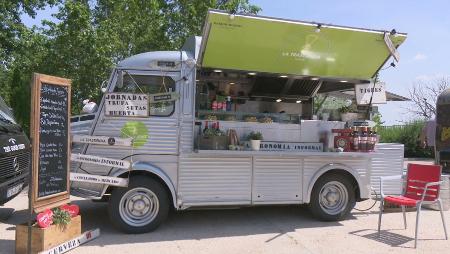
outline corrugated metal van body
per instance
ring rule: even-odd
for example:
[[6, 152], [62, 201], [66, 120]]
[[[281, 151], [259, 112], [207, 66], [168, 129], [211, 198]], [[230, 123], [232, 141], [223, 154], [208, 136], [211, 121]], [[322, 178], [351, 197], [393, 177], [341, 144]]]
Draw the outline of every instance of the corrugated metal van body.
[[237, 205], [251, 205], [252, 157], [226, 157], [194, 156], [184, 155], [180, 157], [179, 166], [179, 175], [178, 196], [183, 202], [183, 206], [232, 204]]
[[299, 203], [302, 199], [302, 188], [303, 164], [302, 159], [293, 157], [254, 157], [253, 162], [254, 171], [253, 194], [252, 192], [253, 203], [257, 204], [258, 203]]
[[361, 186], [360, 193], [362, 198], [369, 198], [370, 192], [370, 157], [366, 156], [356, 157], [345, 156], [333, 158], [330, 156], [325, 155], [321, 156], [305, 158], [303, 164], [303, 183], [305, 183], [303, 187], [303, 200], [309, 201], [308, 191], [313, 183], [313, 179], [317, 178], [317, 175], [321, 173], [321, 169], [327, 168], [334, 169], [339, 169], [350, 170], [349, 172], [354, 174], [356, 180], [360, 182]]
[[287, 153], [281, 154], [274, 153], [267, 155], [261, 155], [256, 152], [247, 151], [222, 153], [218, 151], [204, 151], [199, 153], [181, 155], [179, 162], [178, 197], [184, 208], [195, 206], [224, 205], [288, 204], [300, 204], [309, 201], [310, 189], [320, 175], [330, 169], [342, 169], [347, 170], [354, 175], [361, 187], [360, 192], [362, 198], [368, 198], [370, 194], [370, 156], [366, 155], [362, 156], [338, 154], [291, 155]]
[[[403, 175], [404, 159], [404, 144], [382, 143], [376, 144], [376, 153], [372, 157], [371, 181], [371, 185], [378, 194], [380, 193], [380, 177], [382, 176]], [[385, 181], [383, 184], [383, 188], [384, 194], [389, 195], [397, 195], [402, 193], [402, 181]]]

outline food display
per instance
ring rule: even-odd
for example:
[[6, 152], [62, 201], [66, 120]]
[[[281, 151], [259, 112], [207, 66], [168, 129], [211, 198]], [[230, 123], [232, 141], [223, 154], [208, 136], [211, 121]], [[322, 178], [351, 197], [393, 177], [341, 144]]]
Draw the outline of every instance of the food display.
[[262, 123], [273, 123], [273, 122], [272, 118], [266, 116], [266, 117], [261, 118], [259, 121]]
[[216, 115], [207, 115], [206, 118], [206, 120], [211, 121], [217, 121], [218, 119]]
[[224, 120], [227, 121], [236, 121], [236, 116], [232, 115], [227, 115]]
[[258, 122], [257, 118], [254, 116], [247, 116], [244, 118], [245, 122]]
[[378, 136], [375, 128], [367, 127], [368, 126], [356, 127], [356, 126], [351, 129], [333, 129], [332, 132], [339, 134], [334, 137], [334, 147], [342, 149], [345, 152], [355, 151], [362, 152], [367, 152], [375, 150], [375, 145], [378, 141]]

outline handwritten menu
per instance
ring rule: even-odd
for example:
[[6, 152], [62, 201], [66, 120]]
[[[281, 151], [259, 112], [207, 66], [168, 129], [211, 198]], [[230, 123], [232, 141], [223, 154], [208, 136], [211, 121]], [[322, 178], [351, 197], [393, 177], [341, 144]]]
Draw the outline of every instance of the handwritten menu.
[[39, 120], [39, 145], [38, 182], [38, 189], [37, 193], [40, 198], [67, 191], [68, 157], [67, 151], [68, 147], [69, 123], [68, 119], [69, 109], [68, 87], [42, 83], [41, 88], [39, 102], [40, 109]]

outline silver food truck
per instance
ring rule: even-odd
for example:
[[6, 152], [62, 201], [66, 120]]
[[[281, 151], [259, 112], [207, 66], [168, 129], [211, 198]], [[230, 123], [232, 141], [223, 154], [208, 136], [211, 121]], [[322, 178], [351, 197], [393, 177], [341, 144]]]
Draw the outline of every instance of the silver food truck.
[[[403, 144], [377, 144], [375, 130], [365, 126], [366, 113], [356, 113], [356, 120], [324, 115], [319, 121], [314, 111], [314, 96], [349, 92], [358, 100], [370, 97], [369, 104], [376, 103], [376, 93], [387, 94], [373, 82], [373, 77], [392, 55], [398, 60], [397, 48], [406, 38], [406, 34], [389, 31], [373, 30], [249, 15], [232, 14], [209, 10], [202, 36], [189, 38], [181, 50], [148, 52], [132, 56], [119, 62], [102, 88], [104, 95], [95, 114], [80, 115], [72, 118], [72, 141], [71, 194], [90, 199], [107, 201], [111, 222], [122, 231], [128, 233], [141, 233], [153, 230], [165, 219], [170, 209], [180, 210], [210, 207], [308, 204], [312, 214], [321, 220], [330, 221], [345, 219], [357, 202], [371, 198], [372, 190], [377, 191], [379, 176], [400, 174], [403, 169]], [[393, 182], [386, 186], [385, 193], [396, 194], [401, 193], [401, 184]]]

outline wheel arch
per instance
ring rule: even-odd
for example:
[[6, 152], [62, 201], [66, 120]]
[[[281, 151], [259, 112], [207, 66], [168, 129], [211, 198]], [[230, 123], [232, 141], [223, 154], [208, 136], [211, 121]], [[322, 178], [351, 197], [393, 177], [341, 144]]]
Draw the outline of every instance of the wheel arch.
[[[177, 208], [177, 203], [175, 186], [167, 174], [160, 168], [156, 166], [149, 162], [141, 161], [133, 162], [131, 171], [124, 169], [117, 171], [110, 176], [115, 177], [120, 177], [124, 178], [128, 177], [128, 173], [130, 173], [130, 177], [133, 176], [137, 176], [141, 175], [144, 176], [148, 176], [156, 180], [161, 183], [168, 193], [174, 208]], [[103, 195], [106, 193], [110, 193], [115, 186], [106, 186], [103, 191]]]
[[361, 197], [361, 190], [363, 190], [363, 183], [359, 180], [360, 176], [357, 171], [350, 167], [346, 165], [339, 163], [330, 163], [320, 168], [313, 176], [310, 181], [308, 185], [307, 191], [304, 202], [309, 203], [310, 201], [312, 190], [314, 186], [319, 178], [326, 174], [334, 173], [338, 173], [345, 174], [352, 182], [356, 187], [355, 192], [355, 196], [358, 201]]

